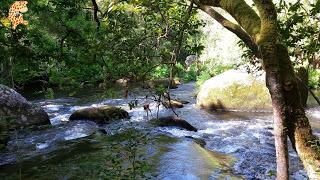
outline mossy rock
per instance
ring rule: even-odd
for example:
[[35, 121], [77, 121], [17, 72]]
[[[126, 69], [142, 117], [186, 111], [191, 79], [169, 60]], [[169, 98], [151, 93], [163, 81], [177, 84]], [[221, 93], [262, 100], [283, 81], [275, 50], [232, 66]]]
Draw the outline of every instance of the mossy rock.
[[103, 124], [108, 122], [112, 120], [127, 119], [129, 118], [129, 116], [128, 112], [120, 108], [112, 106], [104, 105], [106, 106], [96, 107], [92, 107], [78, 110], [73, 113], [72, 114], [69, 119], [70, 120], [88, 120], [93, 121], [99, 124]]
[[200, 88], [197, 98], [197, 105], [205, 109], [212, 110], [247, 110], [251, 111], [264, 110], [271, 110], [272, 107], [270, 95], [265, 85], [264, 77], [257, 78], [248, 73], [235, 70], [231, 70], [226, 72], [212, 78], [206, 81]]
[[168, 117], [163, 117], [157, 118], [150, 120], [151, 124], [162, 127], [172, 126], [179, 127], [185, 129], [189, 131], [193, 131], [197, 132], [197, 128], [196, 128], [186, 121], [177, 117], [173, 116], [166, 116]]

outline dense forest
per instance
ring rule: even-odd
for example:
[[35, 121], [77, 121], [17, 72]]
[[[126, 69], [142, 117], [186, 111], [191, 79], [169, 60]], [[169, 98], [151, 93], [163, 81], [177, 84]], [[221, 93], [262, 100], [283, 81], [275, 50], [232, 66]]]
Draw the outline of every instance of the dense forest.
[[[86, 179], [241, 179], [320, 179], [320, 102], [318, 97], [320, 84], [320, 1], [314, 0], [116, 0], [53, 0], [21, 1], [7, 0], [0, 2], [0, 158], [0, 177], [7, 179], [47, 179], [41, 170], [42, 166], [53, 179], [71, 179], [80, 177]], [[11, 18], [24, 20], [16, 26]], [[13, 3], [20, 3], [18, 9], [14, 9]], [[89, 120], [96, 123], [83, 122], [77, 120]], [[190, 156], [190, 162], [181, 155]], [[181, 128], [176, 132], [171, 126]], [[80, 169], [81, 173], [77, 174], [74, 169]], [[180, 165], [192, 163], [191, 167]], [[255, 135], [261, 144], [256, 144]], [[171, 154], [176, 150], [178, 155]], [[271, 135], [266, 135], [272, 129]], [[268, 149], [271, 143], [271, 153]], [[189, 171], [185, 174], [179, 171]], [[242, 136], [247, 138], [236, 139]]]

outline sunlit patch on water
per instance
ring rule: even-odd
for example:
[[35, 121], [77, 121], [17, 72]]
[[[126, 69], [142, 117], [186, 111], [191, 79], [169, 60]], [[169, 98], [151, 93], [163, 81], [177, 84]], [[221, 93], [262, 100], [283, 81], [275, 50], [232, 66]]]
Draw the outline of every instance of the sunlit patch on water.
[[64, 106], [62, 105], [54, 104], [50, 104], [48, 105], [44, 105], [43, 108], [44, 108], [49, 112], [55, 111], [59, 111], [61, 108], [62, 107]]
[[53, 125], [57, 125], [63, 122], [68, 122], [69, 120], [70, 114], [68, 113], [66, 114], [58, 114], [54, 117], [50, 119], [51, 124]]
[[160, 173], [157, 179], [166, 179], [170, 180], [179, 179], [188, 179], [192, 180], [203, 179], [240, 179], [232, 174], [232, 164], [235, 160], [230, 156], [220, 154], [211, 152], [204, 149], [191, 141], [182, 140], [182, 141], [171, 145], [169, 152], [165, 153], [161, 159], [160, 164]]
[[88, 134], [77, 132], [74, 133], [73, 131], [71, 134], [66, 136], [64, 139], [67, 140], [71, 140], [81, 138], [88, 136]]

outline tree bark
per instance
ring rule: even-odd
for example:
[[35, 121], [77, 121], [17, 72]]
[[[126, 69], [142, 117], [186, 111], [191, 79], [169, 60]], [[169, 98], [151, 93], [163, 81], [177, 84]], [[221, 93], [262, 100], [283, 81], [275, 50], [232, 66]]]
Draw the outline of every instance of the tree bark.
[[[307, 172], [310, 179], [320, 180], [320, 151], [314, 146], [320, 143], [319, 139], [312, 134], [312, 130], [303, 107], [303, 97], [304, 90], [300, 88], [288, 54], [287, 48], [282, 45], [278, 36], [277, 23], [277, 14], [272, 0], [253, 0], [259, 12], [259, 17], [251, 7], [246, 4], [244, 0], [231, 1], [229, 0], [194, 0], [198, 7], [208, 14], [222, 25], [242, 39], [254, 53], [261, 55], [266, 73], [266, 84], [271, 96], [274, 115], [274, 127], [275, 143], [277, 159], [277, 179], [282, 180], [289, 179], [288, 164], [288, 156], [287, 137], [289, 136], [292, 145], [296, 150]], [[239, 24], [234, 24], [226, 23], [227, 20], [208, 6], [220, 7], [230, 14]], [[258, 48], [258, 52], [252, 43], [252, 40]], [[247, 36], [251, 37], [249, 42]]]

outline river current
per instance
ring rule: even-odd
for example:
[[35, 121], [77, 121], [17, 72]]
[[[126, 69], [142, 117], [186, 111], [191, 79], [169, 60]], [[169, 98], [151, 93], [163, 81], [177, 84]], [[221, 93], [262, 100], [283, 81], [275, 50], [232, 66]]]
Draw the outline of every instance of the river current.
[[[38, 100], [34, 102], [43, 107], [49, 115], [53, 127], [29, 133], [17, 133], [14, 139], [10, 141], [7, 150], [0, 154], [0, 166], [9, 166], [22, 159], [31, 162], [38, 161], [38, 156], [45, 156], [60, 149], [68, 148], [68, 142], [78, 139], [85, 138], [102, 128], [106, 130], [107, 136], [113, 135], [132, 127], [155, 134], [160, 133], [178, 139], [179, 141], [168, 144], [168, 150], [160, 155], [158, 166], [156, 170], [157, 174], [154, 179], [224, 179], [275, 179], [276, 160], [272, 126], [273, 120], [271, 112], [245, 112], [239, 111], [210, 113], [196, 107], [195, 90], [195, 83], [186, 83], [171, 91], [171, 97], [191, 102], [180, 109], [175, 110], [176, 114], [198, 129], [197, 133], [173, 127], [152, 127], [148, 126], [148, 120], [155, 116], [157, 112], [157, 105], [152, 99], [145, 99], [148, 92], [140, 89], [130, 92], [130, 96], [126, 99], [104, 99], [84, 100], [80, 98], [61, 98], [49, 100]], [[76, 109], [99, 106], [104, 104], [120, 107], [128, 111], [131, 117], [129, 122], [124, 120], [113, 122], [101, 127], [92, 122], [84, 121], [67, 122], [69, 117]], [[298, 156], [290, 146], [290, 173], [292, 179], [302, 180], [307, 178]], [[320, 107], [313, 105], [306, 111], [310, 120], [315, 134], [320, 136]], [[173, 115], [172, 110], [159, 106], [159, 116]], [[205, 140], [204, 148], [193, 142], [190, 137]], [[127, 103], [138, 100], [138, 106], [130, 110]], [[151, 114], [143, 110], [143, 104], [150, 104]]]

